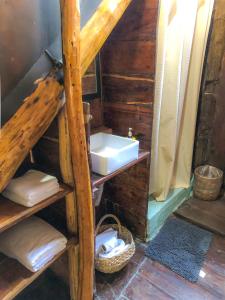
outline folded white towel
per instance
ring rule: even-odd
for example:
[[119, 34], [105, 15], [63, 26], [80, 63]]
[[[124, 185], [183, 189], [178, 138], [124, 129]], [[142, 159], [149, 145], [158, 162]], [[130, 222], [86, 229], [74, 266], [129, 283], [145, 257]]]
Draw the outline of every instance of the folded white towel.
[[9, 199], [19, 204], [29, 207], [31, 207], [37, 204], [43, 200], [53, 195], [59, 191], [59, 184], [57, 178], [39, 171], [35, 170], [30, 170], [22, 176], [11, 180], [11, 181], [2, 194]]
[[110, 228], [105, 231], [101, 233], [96, 236], [95, 250], [96, 254], [98, 254], [102, 247], [102, 245], [107, 244], [111, 239], [113, 244], [113, 239], [117, 239], [118, 232], [115, 230], [111, 228]]
[[0, 236], [0, 251], [6, 255], [13, 258], [18, 260], [22, 264], [31, 271], [34, 272], [39, 270], [53, 258], [53, 257], [64, 249], [65, 249], [67, 243], [67, 239], [59, 232], [53, 227], [38, 217], [32, 216], [4, 232]]

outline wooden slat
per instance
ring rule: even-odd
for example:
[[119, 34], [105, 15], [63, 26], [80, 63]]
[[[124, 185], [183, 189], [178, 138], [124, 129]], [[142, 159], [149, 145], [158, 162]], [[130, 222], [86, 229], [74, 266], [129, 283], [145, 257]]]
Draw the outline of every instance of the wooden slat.
[[43, 267], [40, 271], [33, 273], [28, 270], [15, 260], [7, 257], [3, 255], [0, 261], [0, 300], [11, 300], [30, 284], [41, 274], [55, 261], [67, 250], [73, 245], [77, 245], [77, 239], [73, 239], [68, 241], [67, 247], [53, 258], [50, 262]]
[[38, 204], [32, 207], [27, 207], [14, 203], [14, 202], [7, 199], [2, 196], [0, 196], [0, 232], [2, 232], [7, 229], [14, 225], [20, 221], [36, 213], [42, 209], [52, 204], [72, 192], [72, 188], [69, 187], [61, 183], [59, 192], [48, 198], [42, 201]]
[[149, 157], [150, 153], [151, 152], [145, 151], [140, 151], [139, 154], [138, 159], [134, 160], [126, 165], [120, 168], [114, 172], [108, 175], [104, 176], [98, 175], [94, 173], [92, 175], [92, 185], [93, 187], [98, 186], [102, 184], [120, 174], [127, 170], [133, 166], [137, 164], [143, 160]]
[[80, 48], [80, 25], [79, 0], [65, 0], [62, 6], [62, 32], [63, 46], [64, 68], [64, 83], [66, 98], [66, 105], [68, 120], [68, 126], [70, 137], [70, 148], [72, 160], [72, 167], [76, 190], [77, 207], [78, 211], [79, 237], [79, 276], [78, 299], [92, 299], [93, 295], [93, 281], [94, 259], [94, 232], [93, 217], [92, 194], [90, 180], [90, 175], [88, 161], [86, 139], [84, 123], [85, 124], [83, 112], [82, 93], [81, 79], [82, 75], [81, 71]]

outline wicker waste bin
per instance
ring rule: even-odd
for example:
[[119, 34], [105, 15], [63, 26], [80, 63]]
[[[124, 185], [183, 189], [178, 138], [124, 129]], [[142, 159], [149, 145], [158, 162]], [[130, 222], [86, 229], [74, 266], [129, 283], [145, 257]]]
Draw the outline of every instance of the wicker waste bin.
[[[111, 214], [107, 214], [101, 218], [96, 228], [96, 230], [95, 237], [99, 233], [103, 232], [109, 228], [113, 228], [113, 229], [118, 231], [118, 237], [124, 240], [126, 244], [130, 244], [126, 251], [122, 252], [122, 253], [111, 258], [101, 258], [95, 257], [95, 268], [99, 271], [105, 273], [112, 273], [120, 271], [123, 267], [125, 267], [135, 252], [135, 243], [134, 243], [132, 235], [128, 229], [122, 226], [118, 218], [115, 216]], [[106, 218], [113, 218], [116, 222], [116, 224], [101, 225]]]
[[218, 198], [220, 192], [223, 179], [223, 171], [215, 167], [209, 165], [205, 165], [197, 168], [196, 168], [194, 173], [195, 177], [194, 188], [194, 196], [199, 199], [208, 201], [215, 200]]

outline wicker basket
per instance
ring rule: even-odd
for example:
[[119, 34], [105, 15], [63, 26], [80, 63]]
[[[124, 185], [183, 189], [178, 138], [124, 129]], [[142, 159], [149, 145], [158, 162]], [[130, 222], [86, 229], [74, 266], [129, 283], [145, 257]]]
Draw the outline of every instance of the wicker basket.
[[214, 167], [213, 166], [205, 165], [206, 166], [201, 166], [195, 169], [195, 171], [194, 196], [198, 198], [198, 199], [210, 201], [212, 200], [216, 200], [219, 195], [221, 188], [223, 177], [223, 173], [221, 170]]
[[[130, 245], [126, 251], [122, 252], [122, 253], [111, 258], [100, 258], [96, 257], [95, 260], [95, 268], [99, 271], [105, 273], [112, 273], [120, 271], [123, 267], [125, 267], [135, 252], [135, 243], [134, 243], [132, 235], [128, 229], [122, 226], [118, 218], [115, 216], [111, 214], [107, 214], [101, 218], [98, 224], [96, 229], [95, 236], [97, 236], [97, 234], [102, 232], [108, 229], [108, 228], [112, 228], [118, 231], [119, 235], [118, 236], [125, 241], [125, 244], [130, 244]], [[116, 222], [118, 224], [113, 224], [103, 225], [101, 224], [108, 218], [113, 218]]]

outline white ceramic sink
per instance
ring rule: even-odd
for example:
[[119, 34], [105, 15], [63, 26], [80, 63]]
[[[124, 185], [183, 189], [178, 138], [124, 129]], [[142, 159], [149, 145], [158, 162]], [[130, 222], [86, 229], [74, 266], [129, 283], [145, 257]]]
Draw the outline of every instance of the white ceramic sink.
[[132, 161], [138, 158], [139, 142], [128, 138], [122, 137], [115, 135], [103, 133], [98, 133], [90, 136], [90, 147], [92, 163], [92, 171], [101, 175], [107, 175], [113, 172]]

